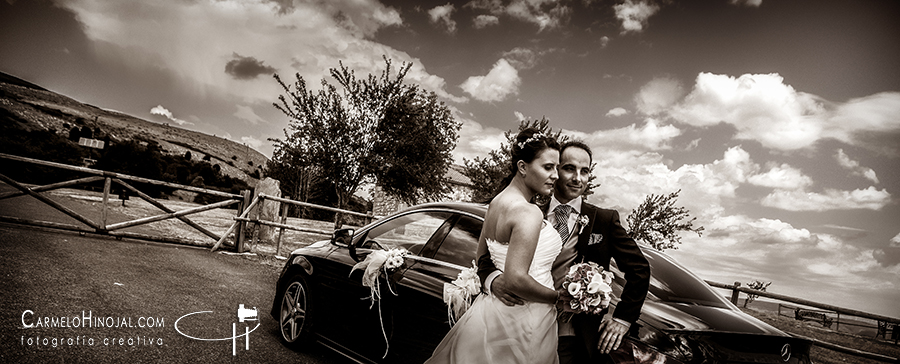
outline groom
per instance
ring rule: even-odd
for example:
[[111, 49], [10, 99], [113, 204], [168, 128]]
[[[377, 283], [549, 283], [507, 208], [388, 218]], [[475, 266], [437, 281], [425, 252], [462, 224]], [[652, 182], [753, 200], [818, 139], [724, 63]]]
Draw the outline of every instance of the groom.
[[[583, 194], [587, 187], [591, 170], [592, 156], [590, 148], [582, 142], [570, 141], [561, 146], [557, 180], [548, 210], [545, 214], [549, 222], [559, 231], [563, 241], [563, 247], [553, 266], [554, 287], [559, 288], [569, 267], [573, 262], [592, 261], [609, 270], [610, 257], [615, 259], [618, 267], [625, 275], [626, 283], [612, 318], [605, 318], [607, 311], [600, 315], [578, 314], [567, 322], [559, 322], [559, 339], [558, 350], [560, 364], [597, 362], [611, 351], [617, 349], [628, 330], [638, 319], [649, 287], [650, 269], [646, 259], [633, 239], [629, 237], [621, 225], [617, 211], [599, 208], [583, 201]], [[492, 264], [489, 254], [479, 257], [479, 274], [483, 281], [486, 293], [494, 295], [507, 305], [523, 304], [522, 299], [507, 291], [503, 274]], [[580, 221], [583, 214], [589, 221], [582, 228]]]

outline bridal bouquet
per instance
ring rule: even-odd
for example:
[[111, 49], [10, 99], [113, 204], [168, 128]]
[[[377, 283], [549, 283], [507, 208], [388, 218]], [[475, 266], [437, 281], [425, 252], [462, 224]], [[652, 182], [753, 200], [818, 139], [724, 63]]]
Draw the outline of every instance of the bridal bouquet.
[[593, 262], [588, 262], [584, 263], [578, 263], [571, 266], [564, 279], [562, 286], [568, 294], [568, 309], [563, 312], [569, 314], [562, 318], [569, 320], [572, 314], [577, 313], [599, 314], [608, 307], [612, 296], [612, 290], [611, 286], [613, 274], [597, 264]]
[[443, 296], [443, 300], [448, 306], [448, 316], [451, 326], [455, 323], [456, 319], [460, 318], [471, 305], [475, 298], [481, 291], [481, 285], [479, 276], [477, 274], [475, 261], [473, 261], [473, 266], [468, 268], [462, 269], [458, 275], [457, 279], [449, 283], [444, 283]]

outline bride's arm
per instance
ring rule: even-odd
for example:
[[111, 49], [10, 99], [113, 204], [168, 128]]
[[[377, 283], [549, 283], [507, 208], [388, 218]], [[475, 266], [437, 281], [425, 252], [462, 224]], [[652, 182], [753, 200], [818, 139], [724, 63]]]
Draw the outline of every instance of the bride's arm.
[[558, 292], [546, 287], [534, 280], [528, 273], [530, 267], [533, 260], [543, 221], [543, 215], [538, 208], [532, 205], [527, 208], [513, 209], [507, 220], [511, 226], [508, 251], [504, 272], [505, 282], [509, 290], [525, 300], [553, 304], [558, 300]]

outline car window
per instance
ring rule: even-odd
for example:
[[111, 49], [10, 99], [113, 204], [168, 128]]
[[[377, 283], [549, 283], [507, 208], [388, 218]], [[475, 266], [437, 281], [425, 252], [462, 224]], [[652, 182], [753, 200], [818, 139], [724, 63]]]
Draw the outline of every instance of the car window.
[[399, 216], [375, 227], [368, 232], [365, 238], [366, 242], [371, 241], [376, 241], [383, 249], [400, 248], [404, 248], [414, 254], [418, 254], [429, 239], [451, 214], [447, 212], [417, 212]]
[[466, 267], [472, 266], [472, 261], [476, 259], [475, 257], [478, 241], [482, 226], [481, 220], [463, 215], [441, 244], [434, 257], [436, 259]]

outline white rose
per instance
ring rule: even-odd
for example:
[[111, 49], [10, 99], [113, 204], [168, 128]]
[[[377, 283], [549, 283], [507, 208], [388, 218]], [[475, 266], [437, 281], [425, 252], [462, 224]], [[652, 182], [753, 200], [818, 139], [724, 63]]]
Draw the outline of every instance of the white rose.
[[595, 307], [601, 304], [603, 300], [603, 296], [601, 295], [598, 296], [592, 299], [588, 302], [588, 305], [592, 307]]
[[388, 269], [396, 269], [402, 266], [403, 262], [404, 262], [403, 258], [398, 256], [394, 256], [394, 257], [389, 258], [386, 265]]

